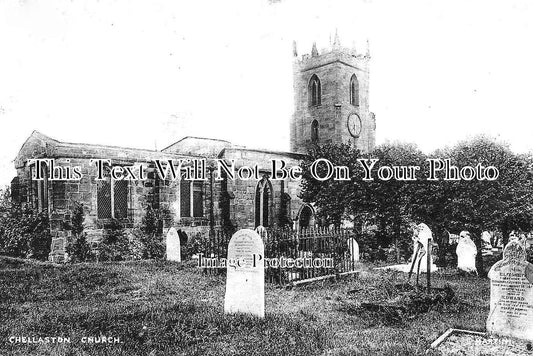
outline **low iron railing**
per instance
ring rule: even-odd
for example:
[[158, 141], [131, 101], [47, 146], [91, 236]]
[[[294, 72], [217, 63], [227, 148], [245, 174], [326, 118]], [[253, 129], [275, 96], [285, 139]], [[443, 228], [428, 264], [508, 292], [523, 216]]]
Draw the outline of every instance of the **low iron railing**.
[[[265, 278], [267, 282], [283, 285], [301, 280], [355, 271], [357, 267], [358, 253], [353, 248], [355, 235], [352, 230], [340, 229], [314, 228], [295, 230], [290, 229], [270, 228], [258, 232], [264, 243], [265, 257]], [[227, 250], [231, 235], [222, 231], [216, 231], [206, 242], [202, 249], [201, 256], [214, 260], [227, 257]], [[214, 268], [203, 268], [208, 273], [213, 274], [224, 273], [225, 268]]]

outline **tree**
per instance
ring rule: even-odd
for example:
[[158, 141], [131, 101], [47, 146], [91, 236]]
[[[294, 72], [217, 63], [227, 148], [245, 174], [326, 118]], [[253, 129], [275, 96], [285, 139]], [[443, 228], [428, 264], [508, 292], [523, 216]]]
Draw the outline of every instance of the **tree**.
[[[397, 259], [400, 260], [399, 251], [410, 248], [410, 234], [408, 226], [411, 222], [415, 212], [423, 210], [420, 206], [426, 202], [417, 193], [423, 184], [415, 177], [411, 180], [381, 180], [376, 177], [376, 171], [382, 167], [395, 165], [400, 166], [421, 166], [425, 159], [425, 155], [412, 144], [387, 144], [379, 147], [371, 154], [363, 155], [351, 145], [343, 144], [329, 144], [314, 148], [302, 165], [303, 170], [302, 197], [305, 202], [312, 202], [315, 206], [319, 216], [327, 223], [340, 224], [342, 219], [349, 219], [353, 221], [355, 226], [374, 224], [378, 225], [376, 246], [386, 246], [393, 242], [397, 248]], [[330, 179], [323, 181], [318, 181], [311, 173], [312, 164], [320, 159], [326, 159], [334, 165], [348, 167], [350, 180], [340, 180]], [[362, 163], [357, 159], [372, 159], [378, 159], [372, 169], [372, 181], [363, 180], [365, 173]], [[327, 166], [323, 164], [317, 167], [318, 176], [322, 177], [326, 175]], [[400, 172], [399, 178], [408, 179], [406, 172]]]
[[467, 166], [475, 167], [479, 164], [486, 166], [495, 166], [499, 172], [499, 177], [495, 180], [467, 180], [439, 181], [437, 192], [438, 199], [434, 204], [440, 208], [433, 211], [433, 221], [437, 224], [457, 231], [462, 230], [468, 230], [473, 235], [478, 251], [477, 259], [478, 274], [485, 275], [484, 270], [481, 249], [481, 233], [485, 230], [501, 230], [504, 236], [508, 237], [508, 232], [513, 229], [529, 230], [532, 226], [533, 216], [533, 183], [529, 169], [532, 161], [530, 156], [515, 154], [505, 145], [485, 136], [479, 136], [471, 140], [461, 142], [452, 148], [436, 152], [435, 156], [450, 159], [451, 163], [459, 168]]
[[27, 206], [17, 205], [10, 202], [9, 195], [4, 194], [0, 204], [0, 253], [8, 256], [25, 258], [29, 257], [43, 260], [47, 259], [48, 255], [50, 251], [51, 237], [49, 230], [49, 222], [48, 215], [44, 212], [39, 212]]
[[[423, 193], [430, 190], [425, 188], [429, 183], [423, 179], [424, 172], [418, 170], [405, 168], [410, 166], [415, 167], [423, 167], [426, 156], [413, 144], [394, 143], [381, 145], [374, 150], [368, 157], [378, 160], [374, 166], [373, 171], [381, 169], [385, 172], [380, 179], [376, 178], [374, 172], [374, 180], [366, 183], [364, 187], [366, 192], [365, 196], [366, 202], [353, 201], [352, 204], [366, 206], [368, 214], [373, 217], [378, 224], [379, 228], [378, 238], [380, 238], [382, 247], [393, 243], [396, 250], [396, 259], [399, 263], [401, 252], [409, 254], [412, 245], [410, 225], [416, 220], [422, 221], [424, 216], [420, 213], [425, 211], [432, 201]], [[391, 172], [395, 173], [390, 179], [386, 180]]]
[[[303, 173], [302, 176], [302, 190], [300, 196], [305, 202], [313, 203], [316, 209], [319, 220], [327, 224], [331, 224], [340, 225], [341, 221], [351, 215], [358, 215], [364, 211], [363, 207], [359, 206], [354, 210], [354, 204], [350, 203], [356, 200], [361, 200], [364, 194], [364, 188], [361, 182], [362, 174], [359, 162], [356, 160], [361, 157], [360, 151], [348, 144], [328, 144], [321, 146], [316, 146], [311, 150], [306, 158], [301, 165]], [[342, 166], [347, 167], [349, 174], [348, 180], [328, 179], [323, 181], [316, 179], [311, 172], [314, 163], [316, 167], [317, 176], [322, 177], [326, 176], [328, 168], [325, 162], [315, 163], [320, 159], [327, 160], [335, 166]]]
[[[459, 170], [466, 166], [479, 167], [494, 166], [500, 172], [496, 180], [490, 180], [483, 176], [472, 179], [444, 180], [444, 173], [439, 172], [436, 180], [428, 180], [429, 172], [427, 158], [415, 145], [398, 143], [380, 145], [371, 154], [363, 155], [354, 147], [344, 144], [330, 144], [313, 148], [302, 164], [303, 177], [301, 198], [306, 202], [313, 203], [320, 218], [326, 223], [340, 224], [343, 219], [350, 219], [358, 226], [369, 222], [377, 226], [375, 233], [376, 247], [395, 243], [398, 259], [401, 252], [408, 252], [411, 247], [409, 226], [411, 222], [425, 222], [432, 230], [442, 249], [449, 243], [446, 238], [439, 239], [445, 229], [453, 231], [469, 230], [478, 248], [478, 274], [484, 275], [481, 247], [481, 233], [485, 230], [500, 230], [506, 238], [511, 230], [530, 230], [533, 226], [533, 158], [531, 154], [519, 155], [512, 152], [509, 147], [490, 138], [480, 136], [445, 149], [437, 150], [429, 157], [447, 160]], [[326, 159], [334, 165], [347, 167], [350, 175], [350, 180], [329, 179], [322, 181], [318, 180], [310, 173], [314, 162], [320, 159]], [[389, 179], [377, 179], [376, 172], [380, 169], [388, 173], [392, 166], [417, 166], [421, 168], [416, 173], [416, 179], [408, 180], [406, 176], [398, 175]], [[372, 169], [374, 180], [364, 182], [362, 166], [358, 159], [378, 159]], [[315, 167], [319, 176], [324, 176], [327, 170], [326, 163]]]

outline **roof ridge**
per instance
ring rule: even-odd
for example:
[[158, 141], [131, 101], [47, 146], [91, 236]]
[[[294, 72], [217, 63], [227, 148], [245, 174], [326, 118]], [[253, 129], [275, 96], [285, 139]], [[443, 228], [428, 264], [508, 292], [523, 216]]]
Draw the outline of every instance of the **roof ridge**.
[[230, 145], [234, 145], [231, 142], [226, 140], [213, 138], [204, 137], [196, 136], [184, 136], [184, 137], [162, 149], [160, 150], [163, 151], [187, 139], [197, 139], [204, 140], [217, 141], [230, 144]]

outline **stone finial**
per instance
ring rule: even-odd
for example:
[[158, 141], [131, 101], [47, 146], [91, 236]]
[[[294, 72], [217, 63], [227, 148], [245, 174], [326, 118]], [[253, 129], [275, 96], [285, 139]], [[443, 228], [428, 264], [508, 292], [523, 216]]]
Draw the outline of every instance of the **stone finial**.
[[319, 55], [316, 45], [316, 42], [313, 42], [312, 50], [311, 53], [312, 57], [315, 57]]
[[367, 38], [366, 47], [366, 52], [365, 56], [368, 57], [370, 57], [370, 46], [369, 41]]
[[352, 45], [350, 51], [353, 56], [357, 56], [356, 43], [355, 41], [352, 41]]
[[339, 36], [337, 30], [338, 29], [336, 29], [333, 45], [333, 49], [340, 49], [341, 46]]
[[297, 49], [297, 45], [296, 41], [293, 41], [293, 56], [296, 57], [298, 56]]

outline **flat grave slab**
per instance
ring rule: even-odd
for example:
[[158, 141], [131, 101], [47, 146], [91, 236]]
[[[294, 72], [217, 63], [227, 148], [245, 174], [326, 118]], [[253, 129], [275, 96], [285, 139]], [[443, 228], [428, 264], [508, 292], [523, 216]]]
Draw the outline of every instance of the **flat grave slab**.
[[436, 349], [444, 356], [449, 356], [466, 355], [470, 356], [493, 355], [520, 356], [533, 355], [533, 348], [530, 342], [513, 338], [495, 336], [486, 333], [456, 329], [449, 329], [442, 335], [431, 345], [431, 349]]

